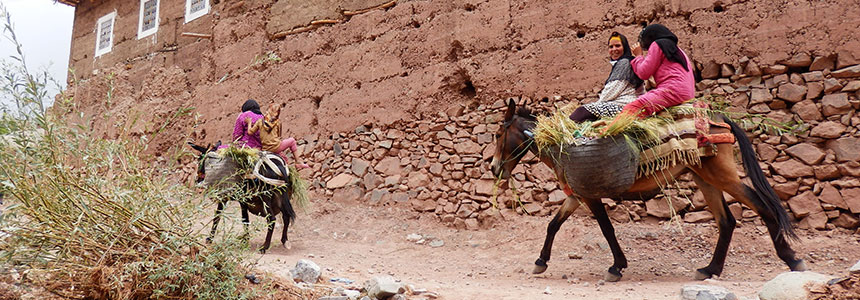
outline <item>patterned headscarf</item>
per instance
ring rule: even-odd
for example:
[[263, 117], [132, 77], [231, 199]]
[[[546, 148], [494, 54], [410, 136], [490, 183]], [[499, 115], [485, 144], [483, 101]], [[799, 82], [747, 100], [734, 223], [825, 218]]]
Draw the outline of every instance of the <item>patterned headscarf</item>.
[[630, 61], [634, 58], [626, 36], [617, 32], [613, 32], [610, 36], [609, 40], [617, 38], [621, 40], [623, 51], [622, 56], [617, 60], [615, 62], [608, 78], [606, 79], [605, 84], [611, 81], [618, 80], [625, 80], [631, 83], [635, 87], [637, 88], [645, 82], [637, 76], [633, 71]]

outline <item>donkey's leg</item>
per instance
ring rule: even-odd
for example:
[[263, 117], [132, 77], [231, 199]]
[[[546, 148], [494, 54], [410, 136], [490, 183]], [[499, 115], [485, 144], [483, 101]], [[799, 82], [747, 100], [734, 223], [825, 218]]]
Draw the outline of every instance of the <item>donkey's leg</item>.
[[242, 221], [245, 231], [243, 238], [247, 241], [250, 240], [249, 231], [249, 209], [248, 205], [244, 201], [240, 201], [240, 204]]
[[284, 214], [282, 214], [283, 222], [283, 227], [281, 241], [285, 248], [290, 249], [291, 249], [291, 245], [289, 244], [288, 243], [288, 230], [290, 222], [290, 217]]
[[215, 235], [217, 226], [220, 221], [224, 206], [224, 201], [218, 201], [216, 210], [215, 215], [213, 219], [213, 224], [210, 233], [209, 237], [207, 237], [206, 241], [207, 243], [211, 243]]
[[273, 231], [275, 226], [276, 218], [271, 212], [267, 211], [266, 216], [266, 217], [268, 228], [267, 234], [264, 243], [260, 249], [261, 254], [265, 254], [266, 250], [270, 247], [272, 235], [273, 235]]
[[698, 187], [703, 193], [710, 212], [714, 216], [718, 226], [719, 235], [712, 259], [706, 267], [698, 269], [695, 275], [695, 279], [702, 280], [710, 278], [714, 275], [719, 276], [722, 272], [730, 243], [736, 224], [736, 220], [730, 212], [724, 198], [722, 191], [710, 184], [704, 181], [701, 177], [694, 175], [693, 177]]
[[791, 247], [786, 239], [786, 235], [780, 227], [774, 212], [766, 208], [760, 198], [753, 189], [739, 182], [738, 185], [726, 192], [736, 199], [754, 210], [761, 217], [767, 228], [778, 256], [782, 260], [787, 264], [792, 271], [806, 271], [807, 267], [802, 259], [797, 259], [795, 252]]
[[540, 254], [540, 257], [536, 260], [534, 269], [533, 270], [533, 274], [540, 274], [547, 270], [547, 261], [550, 260], [552, 244], [555, 236], [560, 227], [567, 219], [580, 205], [580, 203], [577, 198], [569, 194], [555, 216], [550, 222], [547, 228], [547, 232], [545, 242]]
[[745, 192], [739, 197], [732, 194], [732, 196], [756, 211], [762, 219], [766, 226], [773, 243], [778, 256], [782, 260], [788, 265], [791, 271], [806, 271], [807, 267], [804, 261], [796, 258], [796, 254], [787, 241], [785, 232], [781, 229], [774, 212], [767, 209], [753, 189], [745, 185], [743, 187]]
[[[729, 144], [719, 144], [718, 149], [718, 155], [703, 163], [702, 168], [694, 168], [695, 173], [711, 185], [727, 193], [759, 214], [766, 225], [779, 258], [787, 264], [793, 272], [806, 270], [806, 266], [802, 259], [796, 259], [795, 253], [786, 240], [786, 235], [791, 235], [791, 229], [780, 201], [773, 195], [764, 200], [757, 191], [745, 185], [737, 175], [737, 170], [733, 155], [719, 155], [723, 153], [732, 154], [733, 150]], [[764, 189], [770, 189], [767, 182], [756, 184]], [[782, 223], [778, 220], [777, 214], [783, 214]]]
[[605, 277], [605, 280], [611, 282], [615, 282], [620, 280], [622, 276], [621, 270], [628, 267], [627, 261], [617, 240], [614, 229], [601, 200], [602, 199], [584, 199], [585, 202], [596, 218], [603, 234], [608, 243], [614, 258], [614, 263], [608, 270], [608, 272]]
[[[724, 121], [730, 125], [732, 133], [737, 140], [743, 165], [752, 187], [739, 184], [734, 187], [735, 194], [730, 194], [751, 207], [761, 216], [767, 227], [778, 255], [793, 271], [803, 271], [807, 269], [803, 260], [796, 258], [795, 253], [791, 248], [786, 240], [786, 235], [790, 238], [796, 238], [789, 216], [775, 192], [762, 171], [751, 143], [743, 130], [729, 119], [724, 117]], [[720, 153], [733, 153], [730, 145], [721, 143], [718, 147], [718, 156], [721, 166], [734, 172], [735, 167], [733, 155], [720, 155]]]
[[283, 227], [281, 241], [284, 246], [288, 249], [290, 249], [292, 245], [287, 244], [288, 238], [288, 230], [290, 223], [291, 219], [295, 217], [295, 212], [290, 201], [290, 196], [292, 192], [292, 187], [278, 197], [281, 202], [279, 206], [283, 222]]

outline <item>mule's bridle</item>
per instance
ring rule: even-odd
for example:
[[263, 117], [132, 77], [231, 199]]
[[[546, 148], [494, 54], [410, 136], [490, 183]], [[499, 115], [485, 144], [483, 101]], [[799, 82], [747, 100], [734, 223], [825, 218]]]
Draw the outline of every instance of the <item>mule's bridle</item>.
[[[523, 130], [523, 133], [526, 137], [526, 139], [518, 145], [512, 152], [512, 157], [501, 162], [504, 163], [511, 161], [517, 158], [525, 155], [534, 139], [533, 137], [534, 135], [531, 131], [527, 130]], [[508, 128], [513, 125], [514, 121], [512, 117], [512, 119], [503, 123], [503, 130], [505, 133], [502, 140], [500, 142], [505, 145], [506, 143]]]

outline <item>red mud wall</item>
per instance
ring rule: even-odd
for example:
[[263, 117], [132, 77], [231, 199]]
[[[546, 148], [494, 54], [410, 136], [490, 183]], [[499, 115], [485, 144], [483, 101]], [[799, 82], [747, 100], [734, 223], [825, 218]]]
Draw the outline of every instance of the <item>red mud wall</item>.
[[[151, 141], [150, 153], [171, 158], [169, 148], [181, 147], [185, 140], [206, 143], [228, 139], [241, 104], [252, 97], [264, 106], [281, 105], [285, 135], [297, 137], [314, 168], [301, 172], [314, 182], [312, 191], [339, 199], [361, 199], [372, 204], [409, 203], [417, 211], [434, 213], [443, 221], [458, 227], [489, 226], [496, 215], [488, 202], [493, 188], [484, 160], [492, 153], [492, 135], [501, 120], [501, 98], [523, 95], [536, 99], [547, 98], [542, 107], [593, 100], [609, 70], [604, 44], [609, 33], [618, 30], [634, 40], [643, 23], [661, 22], [675, 31], [704, 79], [696, 85], [701, 93], [726, 95], [734, 109], [761, 113], [778, 120], [800, 119], [813, 129], [802, 135], [780, 137], [757, 133], [752, 136], [766, 173], [803, 228], [857, 228], [860, 209], [860, 158], [855, 154], [858, 144], [860, 72], [860, 6], [856, 0], [826, 1], [584, 1], [399, 1], [392, 3], [382, 0], [324, 1], [280, 0], [214, 1], [211, 14], [184, 25], [181, 4], [173, 8], [164, 0], [159, 32], [148, 39], [136, 40], [137, 1], [118, 10], [116, 43], [112, 52], [93, 60], [94, 22], [120, 1], [84, 2], [77, 8], [71, 64], [77, 71], [68, 92], [74, 100], [57, 108], [74, 105], [85, 113], [68, 117], [93, 126], [95, 132], [111, 139], [118, 136], [145, 137]], [[547, 214], [564, 198], [547, 169], [533, 161], [515, 172], [527, 191], [519, 213]], [[659, 199], [644, 203], [610, 205], [612, 218], [619, 221], [649, 217], [667, 218], [668, 202]], [[692, 195], [693, 203], [682, 214], [689, 223], [708, 219], [699, 193], [695, 193], [690, 182], [682, 182], [679, 190], [663, 197], [679, 198], [677, 211], [689, 205], [684, 199]], [[738, 219], [753, 220], [756, 215], [739, 204], [731, 204]], [[181, 35], [186, 32], [209, 35], [206, 39]], [[193, 162], [183, 172], [193, 174]]]
[[[118, 0], [91, 3], [85, 0], [77, 9], [71, 65], [76, 69], [76, 80], [96, 81], [113, 71], [124, 84], [113, 96], [144, 104], [150, 101], [156, 111], [166, 108], [176, 110], [176, 102], [196, 108], [202, 123], [196, 138], [211, 139], [226, 138], [235, 113], [243, 101], [251, 97], [265, 104], [275, 103], [285, 106], [284, 120], [290, 123], [289, 133], [296, 136], [352, 130], [360, 124], [387, 124], [399, 119], [419, 119], [421, 114], [475, 101], [485, 103], [512, 95], [572, 97], [597, 88], [608, 72], [604, 43], [608, 33], [615, 29], [635, 39], [643, 22], [662, 22], [677, 32], [683, 47], [699, 62], [733, 63], [745, 55], [760, 65], [768, 65], [801, 52], [817, 56], [839, 53], [845, 61], [860, 58], [859, 20], [860, 5], [855, 1], [583, 1], [575, 4], [568, 1], [399, 1], [395, 6], [351, 16], [316, 14], [323, 18], [341, 18], [341, 23], [273, 40], [273, 22], [287, 23], [282, 29], [306, 20], [290, 20], [287, 12], [278, 13], [278, 1], [228, 1], [213, 5], [212, 13], [183, 25], [184, 1], [162, 1], [160, 32], [150, 38], [136, 40], [138, 3], [120, 5]], [[116, 8], [118, 13], [115, 51], [93, 60], [94, 20]], [[87, 110], [96, 107], [103, 94], [86, 91], [75, 100]], [[271, 50], [281, 61], [266, 63], [229, 77]], [[160, 85], [178, 85], [187, 92], [164, 94]], [[180, 35], [184, 32], [211, 34], [213, 39], [199, 39]], [[357, 7], [377, 5], [369, 1], [352, 5]], [[169, 98], [170, 105], [150, 98]]]

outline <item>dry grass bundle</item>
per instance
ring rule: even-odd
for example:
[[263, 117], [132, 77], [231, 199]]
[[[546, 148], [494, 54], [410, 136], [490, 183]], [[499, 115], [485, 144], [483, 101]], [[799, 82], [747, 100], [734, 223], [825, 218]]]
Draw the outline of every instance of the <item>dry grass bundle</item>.
[[238, 163], [240, 170], [251, 170], [256, 163], [259, 158], [260, 150], [255, 148], [243, 147], [236, 147], [231, 145], [231, 146], [217, 150], [217, 154], [223, 157], [230, 157], [234, 161]]
[[557, 147], [561, 148], [565, 145], [579, 145], [590, 140], [611, 136], [623, 135], [632, 148], [640, 150], [645, 146], [660, 139], [656, 129], [672, 120], [657, 117], [644, 119], [640, 119], [634, 115], [628, 114], [621, 114], [614, 118], [605, 118], [595, 121], [577, 122], [570, 120], [569, 116], [577, 107], [572, 105], [568, 105], [556, 110], [552, 115], [538, 116], [534, 135], [535, 143], [542, 152], [550, 147]]
[[301, 177], [297, 168], [292, 165], [289, 165], [289, 175], [290, 185], [292, 189], [291, 198], [293, 202], [298, 208], [302, 210], [306, 210], [310, 206], [310, 202], [308, 194], [308, 186], [307, 181], [302, 178]]

